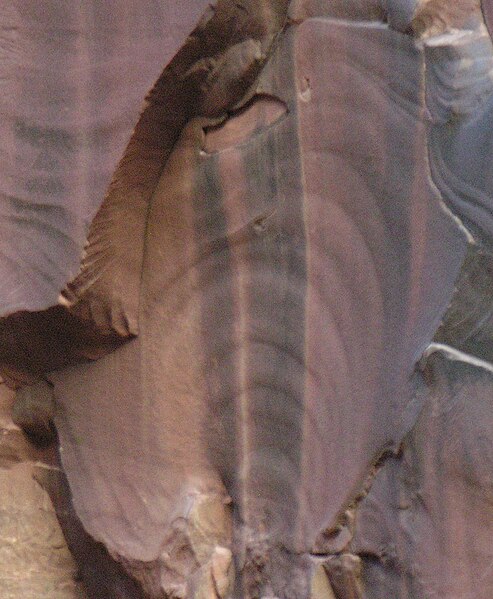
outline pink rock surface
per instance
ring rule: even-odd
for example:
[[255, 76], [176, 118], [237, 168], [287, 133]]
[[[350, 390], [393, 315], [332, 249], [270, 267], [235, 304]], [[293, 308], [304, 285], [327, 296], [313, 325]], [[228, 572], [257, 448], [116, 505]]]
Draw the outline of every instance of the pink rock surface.
[[[287, 31], [257, 83], [256, 93], [246, 106], [212, 129], [203, 118], [191, 119], [167, 161], [152, 200], [146, 235], [138, 338], [92, 365], [73, 368], [52, 376], [61, 410], [57, 417], [64, 462], [78, 515], [89, 532], [128, 564], [135, 577], [144, 563], [154, 572], [142, 583], [151, 597], [177, 587], [187, 596], [212, 558], [212, 546], [198, 559], [187, 515], [205, 497], [222, 507], [222, 519], [232, 518], [232, 537], [216, 532], [215, 543], [235, 553], [237, 596], [254, 597], [271, 590], [281, 597], [308, 597], [311, 573], [310, 552], [325, 552], [325, 535], [362, 488], [372, 466], [385, 449], [396, 448], [421, 407], [408, 385], [415, 363], [432, 338], [449, 301], [465, 250], [465, 237], [443, 208], [428, 171], [423, 81], [424, 56], [410, 38], [386, 29], [312, 18]], [[195, 559], [179, 559], [179, 572], [170, 573], [176, 535], [186, 541]]]
[[22, 310], [39, 310], [57, 304], [60, 291], [77, 272], [89, 225], [106, 192], [110, 180], [138, 119], [144, 97], [164, 67], [182, 45], [208, 3], [204, 0], [184, 3], [131, 0], [125, 3], [88, 1], [76, 8], [67, 0], [42, 0], [38, 2], [9, 2], [0, 7], [0, 112], [1, 116], [0, 155], [0, 211], [1, 219], [0, 274], [3, 292], [0, 297], [0, 314], [4, 316]]
[[[61, 302], [40, 313], [12, 315], [0, 324], [0, 363], [11, 385], [48, 372], [56, 403], [55, 418], [64, 473], [46, 481], [73, 551], [89, 573], [87, 587], [98, 598], [97, 580], [106, 581], [105, 597], [335, 599], [448, 597], [452, 592], [472, 594], [477, 571], [489, 589], [487, 527], [468, 545], [464, 529], [475, 525], [460, 501], [475, 502], [475, 516], [488, 504], [489, 483], [479, 464], [484, 455], [489, 462], [487, 422], [488, 368], [491, 317], [487, 249], [491, 239], [491, 187], [485, 164], [490, 134], [493, 50], [485, 28], [480, 26], [478, 2], [298, 2], [247, 0], [237, 3], [218, 1], [158, 78], [91, 228], [80, 274], [64, 288]], [[405, 471], [414, 511], [402, 521], [393, 504]], [[430, 357], [433, 337], [464, 349], [473, 347], [476, 358], [444, 348], [445, 366]], [[456, 435], [462, 452], [442, 456], [442, 443]], [[455, 383], [453, 361], [465, 361], [464, 385]], [[452, 532], [460, 538], [459, 549], [449, 550], [445, 540]], [[458, 564], [468, 546], [478, 561]], [[486, 451], [475, 451], [471, 444], [477, 432]], [[468, 396], [477, 398], [477, 411], [465, 405]], [[101, 359], [67, 367], [83, 357]], [[443, 485], [435, 482], [444, 464]], [[425, 548], [427, 526], [433, 531]]]
[[432, 597], [459, 599], [470, 596], [486, 599], [493, 594], [493, 574], [491, 566], [493, 560], [492, 527], [489, 515], [492, 489], [490, 472], [493, 457], [491, 439], [492, 404], [491, 400], [492, 372], [440, 347], [428, 357], [424, 371], [426, 387], [420, 390], [426, 397], [425, 406], [413, 430], [405, 440], [399, 457], [387, 461], [380, 470], [368, 495], [358, 507], [352, 551], [363, 556], [363, 578], [369, 597], [397, 597], [401, 598]]

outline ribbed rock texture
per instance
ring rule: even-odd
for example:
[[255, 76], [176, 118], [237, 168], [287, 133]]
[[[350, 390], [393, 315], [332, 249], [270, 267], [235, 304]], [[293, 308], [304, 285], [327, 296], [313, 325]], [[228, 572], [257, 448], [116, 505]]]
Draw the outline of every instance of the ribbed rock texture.
[[[260, 599], [487, 599], [493, 595], [491, 509], [493, 246], [492, 176], [493, 48], [490, 36], [492, 6], [473, 0], [332, 0], [219, 0], [197, 21], [205, 2], [86, 5], [75, 14], [63, 2], [7, 9], [0, 44], [8, 59], [2, 122], [5, 163], [0, 179], [4, 189], [0, 275], [4, 281], [0, 327], [0, 371], [18, 396], [12, 415], [34, 444], [47, 446], [54, 464], [40, 480], [50, 496], [90, 599]], [[14, 102], [20, 80], [31, 94]], [[156, 79], [138, 117], [140, 98]]]

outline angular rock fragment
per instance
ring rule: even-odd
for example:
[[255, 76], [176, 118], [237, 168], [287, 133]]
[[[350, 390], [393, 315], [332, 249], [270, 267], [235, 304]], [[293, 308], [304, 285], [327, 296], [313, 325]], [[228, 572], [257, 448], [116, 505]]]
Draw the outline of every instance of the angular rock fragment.
[[361, 581], [361, 572], [362, 568], [361, 559], [357, 556], [348, 553], [330, 557], [325, 563], [324, 567], [326, 571], [336, 599], [363, 599], [364, 596]]
[[55, 410], [55, 405], [52, 387], [44, 381], [31, 386], [24, 386], [17, 391], [16, 396], [16, 400], [12, 408], [12, 421], [23, 430], [31, 441], [36, 445], [41, 446], [49, 446], [56, 442], [57, 438], [56, 431], [53, 421]]
[[480, 359], [493, 362], [493, 256], [489, 249], [475, 245], [471, 245], [456, 284], [456, 291], [442, 323], [435, 336], [437, 342], [447, 344]]

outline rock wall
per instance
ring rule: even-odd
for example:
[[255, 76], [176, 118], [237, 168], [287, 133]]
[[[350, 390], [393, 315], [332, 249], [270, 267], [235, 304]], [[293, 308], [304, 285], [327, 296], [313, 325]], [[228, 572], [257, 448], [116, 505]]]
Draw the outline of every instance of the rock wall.
[[[74, 278], [67, 261], [61, 277], [42, 302], [6, 308], [0, 324], [0, 369], [7, 383], [18, 391], [13, 418], [51, 460], [39, 478], [48, 492], [90, 599], [439, 599], [489, 598], [493, 594], [491, 494], [491, 401], [493, 186], [491, 176], [493, 92], [493, 47], [490, 36], [491, 5], [473, 0], [361, 0], [322, 2], [314, 0], [221, 0], [209, 7], [190, 35], [172, 36], [173, 52], [162, 52], [162, 71], [146, 100], [139, 119], [129, 104], [136, 125], [121, 161], [103, 163], [115, 169], [104, 200], [91, 222], [79, 272]], [[156, 68], [169, 22], [151, 1], [141, 9], [155, 35], [123, 56], [140, 77]], [[97, 50], [86, 64], [108, 68], [102, 81], [119, 81], [121, 94], [143, 92], [131, 76], [123, 82]], [[116, 30], [128, 41], [135, 31], [120, 29], [129, 17], [108, 4], [103, 16], [114, 16]], [[186, 2], [178, 31], [187, 31], [198, 16]], [[3, 223], [33, 222], [28, 213], [7, 213]], [[112, 29], [106, 20], [93, 18], [101, 42]], [[49, 208], [26, 196], [50, 228]], [[52, 262], [35, 268], [43, 281], [52, 271]], [[12, 180], [28, 191], [21, 168]], [[76, 122], [94, 132], [98, 127], [92, 119]], [[5, 265], [15, 245], [6, 237]], [[121, 140], [130, 132], [116, 119]], [[93, 161], [95, 147], [81, 144]], [[82, 27], [79, 42], [93, 38]], [[145, 60], [151, 46], [157, 62]], [[80, 205], [82, 219], [93, 213]], [[82, 104], [93, 118], [99, 111]], [[48, 238], [38, 231], [41, 247]], [[32, 248], [24, 258], [32, 265]]]

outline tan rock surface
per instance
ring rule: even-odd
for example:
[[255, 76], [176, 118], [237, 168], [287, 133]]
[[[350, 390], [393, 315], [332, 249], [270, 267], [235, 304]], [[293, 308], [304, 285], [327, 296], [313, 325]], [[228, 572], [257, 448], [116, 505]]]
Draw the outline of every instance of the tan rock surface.
[[36, 469], [40, 467], [49, 467], [49, 455], [45, 452], [34, 450], [11, 420], [9, 414], [13, 400], [13, 394], [1, 384], [0, 391], [0, 599], [84, 599], [85, 595], [79, 583], [75, 581], [77, 570], [66, 544], [49, 497], [34, 478]]

